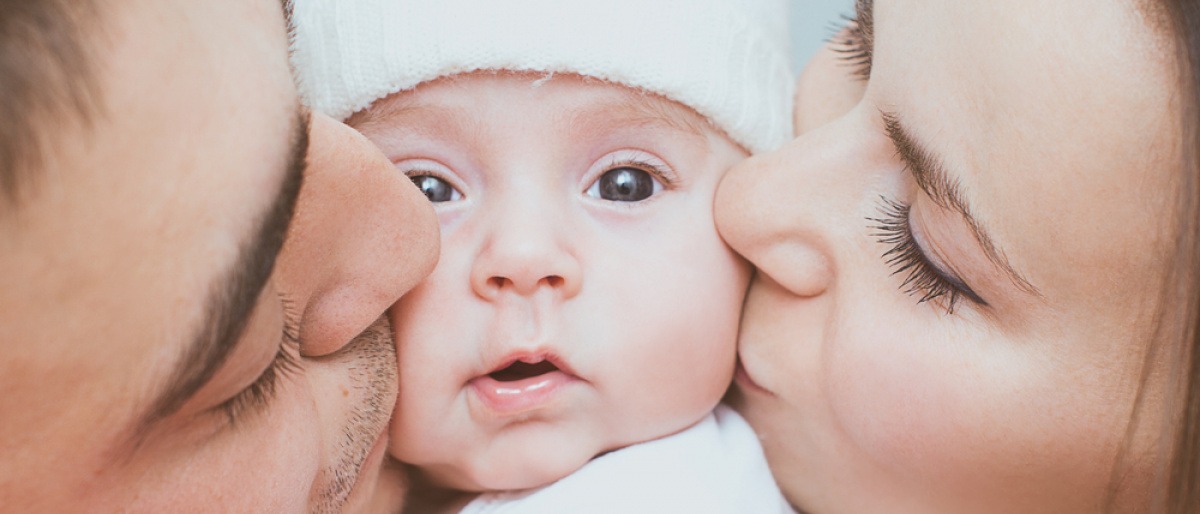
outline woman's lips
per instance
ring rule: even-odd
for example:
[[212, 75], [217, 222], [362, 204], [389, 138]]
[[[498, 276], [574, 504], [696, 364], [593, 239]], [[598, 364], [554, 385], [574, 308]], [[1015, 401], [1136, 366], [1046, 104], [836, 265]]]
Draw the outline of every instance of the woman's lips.
[[741, 389], [752, 392], [773, 396], [774, 394], [754, 381], [740, 359], [737, 363], [734, 380]]

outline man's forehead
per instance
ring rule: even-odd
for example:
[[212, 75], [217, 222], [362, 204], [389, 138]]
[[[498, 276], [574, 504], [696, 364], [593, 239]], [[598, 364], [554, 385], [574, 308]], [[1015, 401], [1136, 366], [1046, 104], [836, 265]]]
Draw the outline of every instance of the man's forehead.
[[[42, 384], [30, 393], [43, 411], [26, 410], [27, 417], [9, 416], [9, 404], [0, 403], [8, 428], [51, 421], [93, 428], [95, 437], [113, 431], [115, 421], [155, 400], [203, 321], [212, 291], [222, 288], [245, 248], [267, 248], [251, 260], [269, 269], [278, 244], [257, 245], [291, 163], [303, 160], [303, 145], [293, 136], [297, 126], [297, 104], [286, 61], [286, 36], [278, 4], [273, 0], [215, 0], [203, 2], [138, 2], [105, 12], [100, 37], [104, 53], [95, 58], [99, 112], [86, 126], [49, 132], [55, 137], [36, 195], [11, 223], [0, 222], [5, 237], [0, 247], [0, 340], [21, 342], [22, 350], [0, 358], [0, 374], [26, 384]], [[239, 274], [252, 277], [242, 289], [261, 290], [264, 272]], [[69, 387], [86, 387], [86, 393], [59, 393]]]

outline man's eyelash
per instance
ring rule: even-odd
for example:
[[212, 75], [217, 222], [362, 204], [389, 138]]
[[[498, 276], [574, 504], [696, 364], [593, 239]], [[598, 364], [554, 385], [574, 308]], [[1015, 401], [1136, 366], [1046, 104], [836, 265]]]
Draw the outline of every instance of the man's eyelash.
[[275, 396], [280, 382], [299, 370], [298, 356], [300, 343], [299, 338], [299, 325], [290, 301], [285, 298], [280, 299], [283, 306], [283, 325], [279, 347], [271, 363], [251, 385], [219, 406], [231, 426], [237, 425], [245, 416], [262, 410], [269, 406]]
[[943, 272], [929, 260], [914, 239], [909, 218], [911, 206], [881, 197], [880, 217], [867, 219], [873, 223], [869, 228], [873, 230], [872, 236], [889, 247], [882, 255], [887, 264], [893, 268], [893, 275], [906, 274], [900, 289], [912, 296], [920, 295], [918, 303], [934, 302], [943, 306], [949, 314], [953, 314], [956, 304], [964, 298], [978, 305], [989, 305], [984, 300], [962, 281]]

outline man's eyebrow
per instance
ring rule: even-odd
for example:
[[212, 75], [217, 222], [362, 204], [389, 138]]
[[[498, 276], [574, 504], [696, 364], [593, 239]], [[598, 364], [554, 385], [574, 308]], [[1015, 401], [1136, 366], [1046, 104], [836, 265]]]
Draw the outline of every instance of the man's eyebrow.
[[214, 376], [237, 346], [248, 319], [273, 270], [294, 213], [306, 166], [310, 117], [307, 109], [299, 108], [292, 126], [285, 173], [274, 199], [262, 212], [251, 237], [244, 239], [234, 263], [210, 285], [201, 322], [194, 337], [186, 347], [157, 398], [151, 403], [134, 432], [138, 439], [153, 425], [176, 412]]
[[1040, 291], [1012, 266], [1003, 252], [997, 245], [984, 225], [978, 221], [961, 191], [959, 182], [951, 177], [945, 170], [940, 159], [919, 143], [905, 128], [896, 114], [882, 111], [886, 131], [898, 155], [912, 175], [919, 188], [923, 191], [940, 207], [952, 210], [960, 214], [969, 226], [974, 237], [990, 261], [1005, 273], [1020, 290], [1041, 297]]

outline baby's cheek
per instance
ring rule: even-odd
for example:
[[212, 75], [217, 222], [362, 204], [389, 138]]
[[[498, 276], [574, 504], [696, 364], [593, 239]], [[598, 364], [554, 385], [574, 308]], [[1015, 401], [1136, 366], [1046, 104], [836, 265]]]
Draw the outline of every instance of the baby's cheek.
[[[627, 378], [643, 378], [645, 390], [653, 393], [640, 395], [646, 400], [637, 410], [649, 419], [658, 418], [665, 433], [673, 432], [694, 422], [713, 408], [731, 383], [736, 354], [736, 323], [729, 323], [732, 327], [719, 323], [695, 323], [695, 314], [666, 321], [664, 317], [656, 321], [659, 327], [648, 339], [639, 342], [640, 348], [632, 348], [626, 353], [642, 360], [646, 365], [639, 373], [640, 377], [632, 377], [632, 369], [618, 371], [614, 377], [623, 375]], [[629, 405], [630, 397], [617, 400]]]

